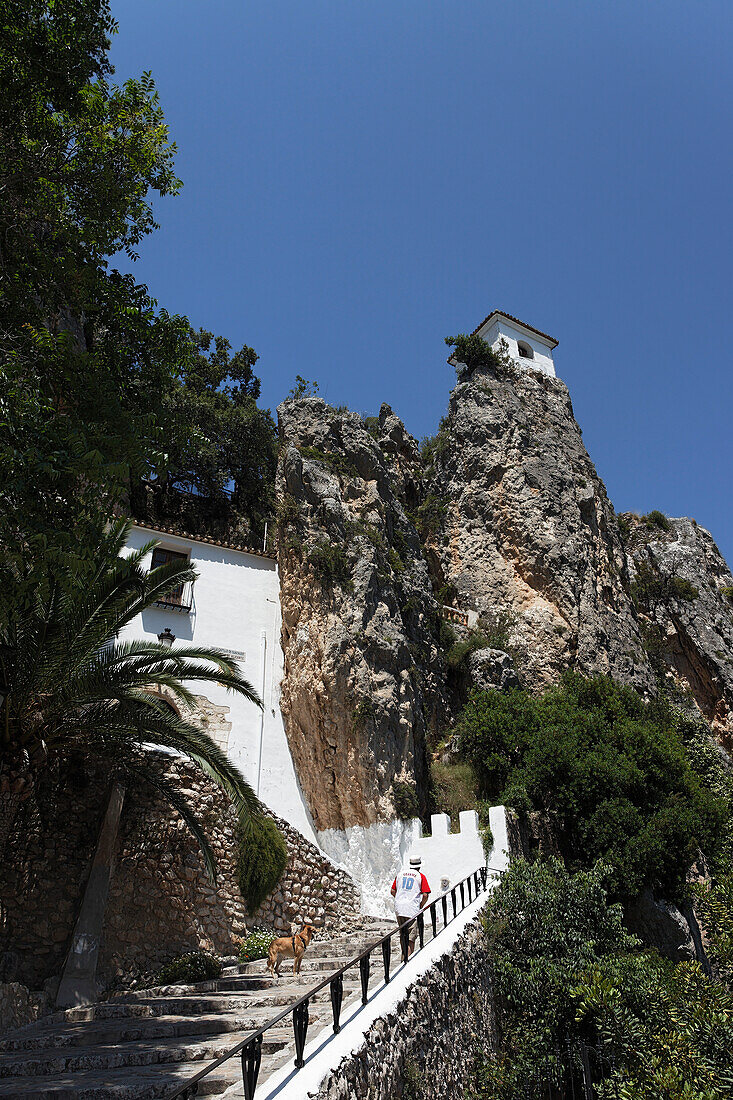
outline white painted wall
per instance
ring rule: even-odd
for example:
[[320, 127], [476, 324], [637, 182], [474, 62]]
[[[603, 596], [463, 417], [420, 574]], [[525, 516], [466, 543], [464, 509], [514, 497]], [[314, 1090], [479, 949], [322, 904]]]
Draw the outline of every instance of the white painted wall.
[[479, 831], [478, 814], [474, 811], [464, 811], [459, 814], [460, 832], [450, 833], [450, 817], [446, 814], [431, 815], [431, 835], [423, 837], [421, 827], [408, 855], [421, 855], [422, 861], [421, 870], [430, 884], [432, 898], [446, 891], [441, 888], [441, 879], [447, 880], [449, 886], [455, 885], [478, 868], [486, 865], [486, 859]]
[[335, 863], [345, 868], [360, 886], [362, 891], [362, 911], [368, 915], [384, 918], [393, 918], [394, 914], [390, 889], [396, 874], [406, 861], [414, 843], [421, 835], [421, 825], [418, 819], [407, 821], [380, 822], [367, 827], [353, 826], [343, 830], [327, 830], [318, 832], [318, 843]]
[[[552, 377], [556, 377], [552, 345], [531, 331], [500, 317], [478, 331], [478, 335], [498, 350], [502, 338], [506, 342], [509, 354], [521, 367], [537, 369]], [[520, 340], [531, 347], [534, 353], [534, 359], [523, 358], [519, 354], [517, 345]]]
[[168, 626], [177, 639], [174, 646], [193, 643], [227, 649], [237, 656], [244, 674], [264, 700], [264, 713], [251, 702], [214, 684], [191, 685], [196, 694], [205, 695], [214, 705], [229, 707], [228, 719], [232, 724], [228, 744], [228, 755], [258, 792], [263, 802], [317, 844], [313, 825], [296, 775], [284, 727], [279, 702], [284, 663], [280, 640], [281, 617], [277, 565], [272, 559], [135, 526], [128, 545], [137, 550], [152, 539], [167, 549], [188, 553], [199, 575], [193, 587], [193, 605], [190, 612], [155, 606], [133, 621], [122, 636], [152, 640]]

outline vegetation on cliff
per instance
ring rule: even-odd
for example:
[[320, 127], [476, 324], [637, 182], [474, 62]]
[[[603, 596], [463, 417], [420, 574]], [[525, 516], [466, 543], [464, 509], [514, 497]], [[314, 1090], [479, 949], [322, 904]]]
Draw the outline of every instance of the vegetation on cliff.
[[591, 867], [600, 857], [611, 867], [614, 894], [629, 898], [650, 887], [667, 897], [680, 896], [688, 869], [700, 851], [713, 849], [726, 811], [721, 801], [703, 785], [689, 764], [679, 730], [681, 719], [664, 701], [644, 702], [634, 690], [601, 676], [588, 679], [568, 672], [559, 684], [538, 697], [518, 688], [507, 692], [474, 692], [460, 718], [458, 729], [460, 749], [476, 770], [484, 796], [493, 796], [523, 813], [534, 809], [545, 814], [569, 866]]

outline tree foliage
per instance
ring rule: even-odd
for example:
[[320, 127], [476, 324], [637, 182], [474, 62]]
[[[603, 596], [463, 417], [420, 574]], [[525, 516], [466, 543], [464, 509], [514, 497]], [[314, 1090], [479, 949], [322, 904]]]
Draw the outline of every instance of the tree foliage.
[[274, 433], [270, 417], [255, 408], [258, 384], [250, 371], [256, 357], [249, 347], [229, 358], [226, 341], [218, 341], [209, 355], [210, 336], [193, 333], [187, 319], [161, 310], [146, 288], [109, 264], [119, 252], [134, 260], [140, 244], [156, 227], [150, 196], [174, 195], [181, 187], [173, 168], [174, 151], [151, 74], [115, 85], [107, 51], [116, 28], [107, 0], [6, 0], [0, 25], [0, 126], [3, 149], [0, 174], [0, 546], [19, 563], [24, 555], [43, 553], [63, 571], [71, 558], [88, 561], [99, 525], [115, 506], [125, 506], [129, 483], [145, 476], [170, 484], [187, 477], [199, 493], [217, 493], [233, 482], [230, 506], [258, 520], [269, 505]]
[[520, 811], [538, 810], [547, 814], [568, 862], [586, 868], [602, 857], [613, 869], [613, 888], [619, 896], [634, 896], [647, 886], [668, 896], [677, 896], [699, 848], [711, 849], [726, 812], [720, 799], [706, 789], [690, 767], [678, 729], [680, 719], [665, 703], [645, 703], [636, 692], [601, 676], [590, 679], [568, 673], [561, 683], [538, 698], [525, 691], [473, 693], [460, 718], [458, 730], [463, 755], [475, 766], [484, 794], [497, 796]]
[[524, 1100], [528, 1088], [570, 1037], [583, 1038], [597, 1043], [613, 1057], [613, 1072], [598, 1088], [599, 1097], [618, 1097], [622, 1100], [720, 1100], [733, 1096], [729, 1052], [733, 1038], [733, 999], [721, 984], [707, 978], [697, 963], [673, 964], [646, 950], [624, 929], [621, 908], [607, 903], [605, 884], [607, 870], [601, 865], [572, 875], [558, 862], [528, 864], [521, 860], [513, 864], [489, 902], [485, 924], [490, 950], [500, 1047], [497, 1059], [488, 1054], [477, 1078], [475, 1094], [489, 1100]]

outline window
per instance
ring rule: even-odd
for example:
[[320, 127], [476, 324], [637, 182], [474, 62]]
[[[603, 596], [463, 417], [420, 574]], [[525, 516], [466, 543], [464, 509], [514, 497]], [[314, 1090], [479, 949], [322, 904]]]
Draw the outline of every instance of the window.
[[[169, 592], [156, 601], [159, 605], [188, 611], [191, 607], [191, 584], [182, 584]], [[153, 569], [176, 560], [189, 561], [189, 556], [185, 553], [160, 547], [156, 547], [153, 551], [151, 564]]]
[[530, 359], [534, 359], [534, 352], [530, 345], [523, 341], [517, 341], [518, 352], [520, 357]]

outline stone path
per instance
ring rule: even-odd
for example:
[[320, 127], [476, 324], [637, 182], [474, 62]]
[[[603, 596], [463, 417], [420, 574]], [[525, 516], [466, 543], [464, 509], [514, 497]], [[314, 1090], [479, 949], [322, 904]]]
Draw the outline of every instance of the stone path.
[[[298, 976], [284, 962], [279, 980], [268, 976], [264, 960], [226, 968], [219, 980], [190, 985], [170, 986], [120, 995], [111, 1000], [57, 1014], [5, 1035], [0, 1042], [0, 1100], [131, 1100], [168, 1097], [206, 1065], [240, 1042], [249, 1031], [257, 1028], [395, 925], [364, 918], [354, 933], [311, 943]], [[264, 1037], [260, 1083], [288, 1058], [294, 1058], [292, 1022], [287, 1018]], [[241, 1079], [240, 1058], [234, 1057], [200, 1082], [198, 1096], [216, 1096]], [[332, 1022], [329, 987], [311, 1000], [308, 1039]], [[344, 1003], [360, 988], [358, 967], [344, 978]], [[375, 955], [372, 967], [373, 981], [379, 981], [380, 961]]]

